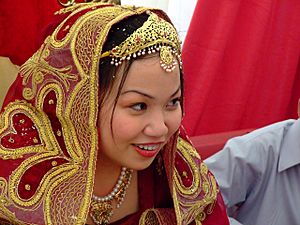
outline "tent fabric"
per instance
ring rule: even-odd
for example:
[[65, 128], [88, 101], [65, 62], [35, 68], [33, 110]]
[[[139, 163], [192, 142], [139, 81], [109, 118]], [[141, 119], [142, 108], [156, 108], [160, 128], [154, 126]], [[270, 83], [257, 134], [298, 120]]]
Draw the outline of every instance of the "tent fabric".
[[300, 63], [299, 59], [300, 51], [300, 0], [198, 0], [183, 48], [183, 57], [185, 77], [185, 117], [183, 122], [190, 136], [252, 128], [256, 128], [284, 119], [297, 117], [297, 102], [300, 96]]
[[54, 12], [61, 8], [57, 0], [43, 1], [40, 0], [1, 0], [0, 9], [0, 56], [4, 56], [9, 57], [14, 64], [21, 65], [40, 47], [41, 42], [40, 38], [46, 25], [50, 22], [53, 17]]

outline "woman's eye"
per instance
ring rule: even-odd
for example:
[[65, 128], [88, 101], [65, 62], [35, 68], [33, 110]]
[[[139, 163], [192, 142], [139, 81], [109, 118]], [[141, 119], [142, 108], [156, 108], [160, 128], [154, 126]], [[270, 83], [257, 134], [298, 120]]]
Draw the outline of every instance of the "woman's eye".
[[167, 105], [167, 107], [173, 107], [171, 108], [177, 107], [180, 103], [180, 98], [174, 98], [176, 99], [172, 99]]
[[147, 105], [144, 103], [138, 103], [133, 105], [132, 104], [131, 108], [136, 111], [140, 111], [145, 110], [147, 109]]

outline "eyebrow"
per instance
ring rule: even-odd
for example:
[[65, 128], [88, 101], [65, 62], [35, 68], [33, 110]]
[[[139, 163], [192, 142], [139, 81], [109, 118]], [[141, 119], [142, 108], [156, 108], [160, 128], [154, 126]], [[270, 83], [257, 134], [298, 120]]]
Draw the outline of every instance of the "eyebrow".
[[179, 85], [179, 86], [175, 92], [170, 96], [170, 98], [174, 97], [181, 89], [181, 85]]
[[[151, 99], [154, 99], [154, 97], [152, 96], [137, 90], [129, 90], [122, 92], [121, 95], [124, 95], [128, 93], [132, 93], [133, 92]], [[174, 97], [181, 89], [181, 86], [179, 86], [175, 92], [170, 96], [170, 98]]]

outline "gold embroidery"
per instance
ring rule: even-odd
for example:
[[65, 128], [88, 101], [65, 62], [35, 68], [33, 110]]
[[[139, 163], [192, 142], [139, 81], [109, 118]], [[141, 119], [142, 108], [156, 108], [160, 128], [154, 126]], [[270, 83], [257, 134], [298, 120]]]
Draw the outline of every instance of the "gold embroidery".
[[[9, 193], [13, 202], [19, 205], [19, 206], [28, 207], [36, 205], [40, 201], [44, 194], [44, 193], [51, 194], [50, 190], [46, 190], [50, 187], [52, 187], [52, 189], [60, 183], [75, 173], [78, 169], [75, 165], [69, 164], [64, 164], [65, 166], [59, 167], [46, 176], [44, 176], [34, 196], [27, 200], [20, 199], [17, 188], [9, 188]], [[39, 163], [44, 161], [49, 158], [49, 154], [45, 153], [44, 155], [32, 157], [25, 161], [15, 172], [11, 178], [9, 185], [12, 187], [18, 187], [20, 179], [26, 170]], [[45, 202], [49, 201], [46, 196]]]
[[[3, 125], [4, 125], [0, 131], [1, 135], [0, 134], [0, 139], [7, 135], [11, 133], [15, 133], [12, 122], [10, 119], [15, 114], [19, 113], [23, 113], [30, 118], [37, 127], [37, 131], [44, 141], [46, 138], [45, 132], [39, 132], [39, 128], [44, 126], [43, 124], [47, 119], [44, 115], [40, 114], [35, 110], [27, 103], [21, 101], [17, 101], [7, 105], [6, 109], [2, 115], [2, 121]], [[7, 149], [0, 144], [0, 157], [3, 159], [14, 159], [22, 157], [26, 154], [40, 152], [44, 152], [45, 150], [41, 145], [24, 147], [16, 149]], [[10, 143], [14, 143], [15, 141], [12, 137], [9, 140]]]
[[[177, 170], [174, 171], [174, 176], [173, 195], [174, 206], [176, 214], [177, 219], [177, 223], [182, 224], [182, 223], [189, 224], [195, 217], [195, 215], [199, 215], [198, 216], [195, 221], [197, 225], [201, 225], [201, 218], [205, 218], [206, 214], [205, 210], [208, 206], [211, 211], [216, 199], [218, 191], [216, 182], [213, 176], [208, 173], [208, 169], [206, 165], [201, 161], [200, 165], [196, 164], [196, 160], [200, 160], [200, 157], [196, 149], [191, 146], [190, 144], [179, 137], [178, 139], [177, 146], [178, 152], [183, 158], [187, 162], [191, 169], [193, 178], [194, 178], [192, 186], [187, 189], [182, 183], [179, 175]], [[187, 201], [183, 202], [179, 201], [182, 195]], [[184, 210], [185, 214], [181, 215]]]
[[[9, 122], [9, 117], [13, 116], [16, 113], [22, 112], [32, 120], [41, 137], [42, 145], [34, 147], [33, 146], [17, 149], [13, 151], [0, 148], [0, 152], [3, 158], [15, 158], [20, 157], [27, 153], [39, 152], [39, 155], [34, 155], [23, 162], [14, 172], [10, 180], [9, 184], [11, 188], [9, 190], [12, 201], [20, 206], [27, 207], [32, 206], [38, 203], [45, 192], [46, 188], [51, 187], [47, 192], [48, 193], [52, 190], [59, 184], [73, 175], [78, 171], [78, 166], [68, 164], [61, 168], [59, 167], [49, 175], [45, 176], [35, 194], [29, 201], [25, 201], [19, 198], [16, 187], [18, 187], [20, 178], [26, 170], [37, 163], [41, 162], [59, 154], [59, 146], [54, 136], [49, 120], [44, 114], [40, 114], [38, 110], [33, 110], [29, 104], [24, 102], [16, 102], [7, 106], [5, 113], [1, 118], [5, 120], [5, 125], [2, 129], [2, 134], [5, 135], [4, 131], [8, 129], [10, 125]], [[48, 85], [45, 89], [40, 92], [42, 96], [41, 96], [38, 101], [43, 103], [44, 97], [48, 92], [56, 88], [56, 93], [60, 93], [57, 96], [62, 96], [57, 85]], [[42, 103], [37, 104], [37, 109], [41, 109], [43, 107]], [[61, 98], [58, 97], [58, 106], [61, 106]], [[30, 186], [25, 186], [25, 190], [29, 190]], [[50, 202], [50, 196], [44, 200]], [[48, 147], [44, 149], [45, 144]], [[43, 130], [39, 128], [43, 126]], [[63, 112], [60, 109], [60, 114]]]
[[[104, 24], [109, 24], [109, 20], [115, 16], [112, 16], [121, 12], [123, 9], [119, 7], [120, 12], [108, 8], [100, 10], [104, 13], [100, 14], [96, 12], [92, 15], [84, 19], [84, 26], [82, 26], [77, 35], [78, 35], [76, 45], [72, 50], [74, 49], [74, 54], [79, 61], [81, 67], [84, 73], [88, 74], [88, 71], [91, 69], [92, 61], [95, 57], [95, 48], [100, 49], [95, 45], [98, 44], [94, 41], [98, 39], [101, 43], [104, 37], [103, 33], [98, 31], [100, 25], [104, 26], [103, 25], [103, 21], [108, 21]], [[95, 34], [96, 38], [91, 36], [86, 34]], [[113, 14], [108, 16], [107, 12]], [[100, 60], [97, 58], [97, 62]]]
[[[206, 217], [206, 214], [203, 212], [202, 212], [197, 215], [196, 220], [198, 220], [200, 222], [200, 221], [204, 221]], [[200, 224], [201, 224], [202, 223], [200, 223]]]
[[[69, 12], [73, 11], [81, 6], [80, 4], [73, 4], [75, 5], [71, 5], [65, 8], [63, 8], [59, 10], [54, 13], [55, 15], [68, 13]], [[68, 2], [75, 2], [75, 0], [68, 0]], [[59, 1], [60, 3], [60, 0]]]
[[[50, 202], [47, 202], [45, 209], [49, 217], [47, 220], [52, 222], [54, 224], [84, 224], [86, 223], [85, 219], [78, 217], [78, 210], [80, 205], [75, 203], [82, 203], [82, 198], [85, 194], [86, 171], [84, 171], [81, 169], [75, 174], [63, 183], [56, 187], [53, 191], [50, 196]], [[65, 192], [66, 187], [68, 188], [68, 193]], [[63, 202], [64, 207], [62, 207], [61, 202]], [[66, 196], [73, 196], [71, 198]]]
[[11, 205], [11, 203], [7, 197], [7, 182], [4, 178], [0, 177], [0, 218], [4, 219], [10, 222], [9, 223], [9, 224], [16, 225], [21, 225], [22, 223], [16, 218], [15, 214], [9, 211], [7, 207], [10, 205]]
[[58, 1], [61, 5], [65, 7], [69, 7], [76, 3], [75, 0], [69, 0], [66, 2], [59, 0]]
[[139, 225], [164, 225], [162, 224], [161, 224], [158, 218], [158, 217], [155, 212], [155, 209], [147, 209], [147, 210], [143, 212], [139, 220]]
[[30, 191], [31, 190], [31, 186], [28, 184], [25, 185], [25, 190]]
[[35, 136], [33, 139], [33, 143], [37, 144], [38, 142], [38, 140]]
[[61, 135], [62, 137], [62, 134], [60, 130], [57, 130], [56, 135], [60, 137]]
[[7, 191], [7, 183], [5, 179], [1, 177], [0, 178], [0, 207], [1, 205], [0, 209], [0, 213], [2, 208], [3, 210], [4, 206], [6, 206], [8, 204], [8, 200], [5, 195]]
[[178, 140], [178, 144], [177, 146], [179, 151], [178, 152], [183, 158], [186, 162], [189, 167], [190, 167], [192, 174], [193, 181], [191, 187], [185, 187], [177, 170], [175, 170], [175, 181], [177, 188], [181, 191], [179, 192], [187, 196], [191, 196], [196, 193], [202, 190], [198, 188], [200, 187], [200, 182], [199, 165], [194, 161], [193, 157], [200, 159], [200, 157], [196, 150], [186, 143], [183, 139], [179, 138]]
[[[55, 68], [49, 65], [45, 60], [49, 54], [49, 50], [47, 49], [47, 45], [44, 45], [44, 48], [40, 48], [20, 69], [20, 73], [23, 78], [23, 82], [22, 83], [24, 87], [23, 92], [23, 97], [27, 100], [32, 100], [35, 94], [36, 94], [38, 85], [42, 83], [45, 78], [43, 74], [50, 74], [58, 78], [65, 86], [68, 90], [70, 85], [69, 80], [76, 82], [77, 76], [70, 72], [72, 68], [70, 65], [64, 68]], [[29, 81], [31, 76], [31, 87], [27, 87]]]
[[70, 27], [68, 24], [64, 29], [64, 31], [68, 30]]
[[11, 136], [8, 141], [11, 143], [14, 143], [15, 142], [13, 138]]
[[[83, 155], [80, 144], [78, 144], [77, 135], [74, 129], [74, 126], [69, 117], [69, 108], [72, 108], [73, 104], [71, 101], [69, 106], [69, 103], [64, 110], [63, 107], [63, 95], [64, 97], [61, 87], [53, 83], [44, 87], [40, 92], [38, 99], [37, 108], [40, 109], [44, 108], [43, 104], [45, 100], [46, 95], [51, 91], [55, 92], [57, 97], [56, 114], [64, 130], [69, 131], [64, 133], [64, 138], [66, 147], [74, 162], [82, 162], [83, 158]], [[60, 149], [59, 145], [54, 135], [49, 120], [48, 124], [50, 125], [46, 127], [48, 135], [51, 139], [51, 142], [55, 144], [55, 149]], [[82, 113], [76, 107], [76, 110], [79, 114]], [[65, 109], [65, 114], [64, 112]]]
[[188, 176], [186, 171], [183, 171], [182, 174], [183, 177], [188, 178]]
[[[58, 167], [58, 172], [60, 175], [57, 180], [54, 181], [51, 189], [47, 193], [45, 204], [45, 211], [46, 219], [47, 223], [55, 223], [55, 221], [62, 221], [66, 218], [68, 218], [65, 224], [69, 223], [72, 216], [75, 212], [77, 213], [78, 208], [76, 207], [72, 209], [71, 206], [75, 206], [80, 200], [75, 198], [68, 199], [73, 202], [67, 203], [65, 198], [63, 201], [68, 205], [68, 210], [63, 212], [65, 216], [56, 218], [54, 218], [52, 212], [56, 210], [56, 206], [60, 209], [57, 213], [56, 216], [62, 215], [61, 205], [60, 205], [59, 201], [52, 199], [52, 191], [57, 190], [61, 185], [66, 186], [72, 180], [74, 181], [70, 185], [78, 190], [72, 195], [70, 188], [68, 195], [77, 196], [77, 198], [84, 196], [85, 192], [81, 192], [85, 190], [84, 184], [87, 182], [79, 178], [87, 176], [85, 175], [80, 175], [79, 171], [80, 167], [76, 163], [83, 163], [83, 153], [81, 149], [81, 145], [77, 144], [77, 135], [74, 129], [73, 122], [71, 122], [69, 115], [69, 110], [73, 105], [73, 101], [65, 101], [69, 103], [65, 107], [62, 101], [63, 93], [59, 86], [55, 84], [51, 84], [46, 86], [45, 88], [40, 91], [40, 96], [38, 102], [41, 109], [43, 106], [44, 98], [49, 92], [54, 90], [56, 94], [57, 98], [57, 105], [56, 114], [61, 123], [62, 128], [66, 128], [64, 135], [65, 144], [70, 155], [72, 159], [72, 162], [76, 164], [70, 165], [68, 171], [64, 172], [62, 168]], [[76, 217], [76, 221], [84, 221], [80, 218]], [[65, 188], [63, 190], [60, 194], [64, 194]], [[58, 145], [55, 138], [54, 139], [55, 143]], [[50, 132], [54, 133], [50, 129], [49, 133]], [[65, 215], [71, 215], [69, 217]], [[64, 168], [66, 165], [64, 163]]]
[[53, 166], [57, 166], [57, 162], [56, 161], [52, 161], [51, 164]]

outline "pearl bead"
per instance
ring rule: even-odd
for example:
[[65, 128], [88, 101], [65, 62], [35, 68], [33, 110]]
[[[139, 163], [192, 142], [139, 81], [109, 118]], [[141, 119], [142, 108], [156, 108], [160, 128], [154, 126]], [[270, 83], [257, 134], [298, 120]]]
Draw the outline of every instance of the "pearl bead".
[[[117, 201], [121, 203], [124, 199], [125, 194], [128, 187], [130, 183], [131, 178], [132, 174], [131, 176], [133, 170], [130, 170], [125, 167], [122, 167], [120, 175], [116, 184], [111, 193], [110, 192], [107, 196], [101, 197], [94, 195], [92, 197], [93, 200], [97, 202], [103, 202], [111, 200], [115, 198], [116, 194], [120, 192], [121, 193], [120, 195], [121, 199]], [[123, 184], [125, 185], [122, 185]]]

